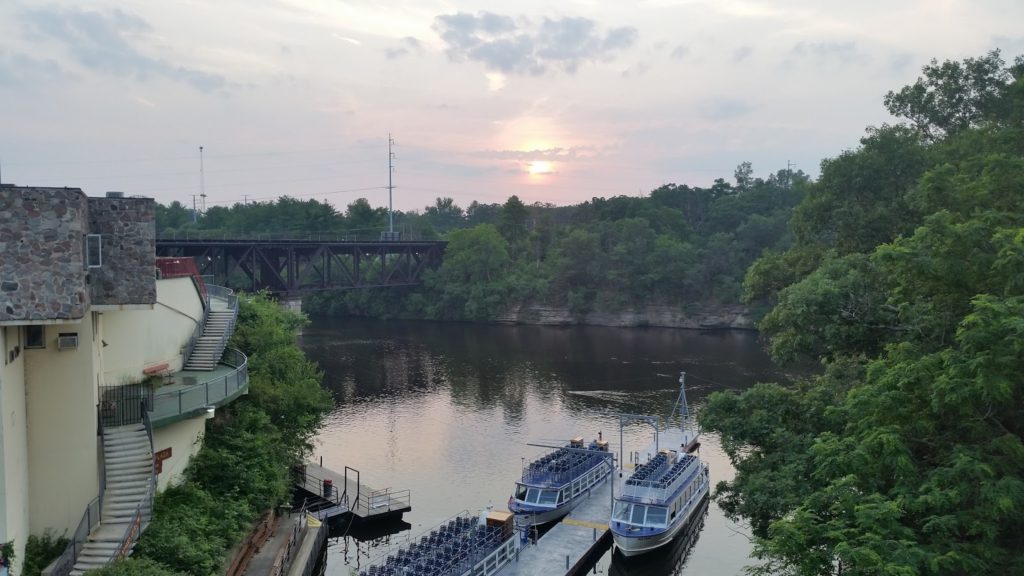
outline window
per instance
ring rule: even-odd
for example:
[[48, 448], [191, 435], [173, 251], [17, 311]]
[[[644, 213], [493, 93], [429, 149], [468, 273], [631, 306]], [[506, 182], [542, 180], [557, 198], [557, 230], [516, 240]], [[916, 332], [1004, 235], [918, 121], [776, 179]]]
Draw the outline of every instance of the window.
[[40, 325], [30, 325], [25, 327], [26, 340], [25, 345], [25, 349], [41, 349], [46, 347], [45, 334], [45, 327]]
[[666, 523], [667, 510], [665, 508], [655, 507], [649, 507], [647, 513], [646, 522], [647, 526], [664, 527]]
[[86, 262], [88, 268], [102, 267], [102, 236], [98, 234], [88, 234], [86, 238]]
[[552, 490], [543, 490], [538, 503], [544, 505], [555, 505], [558, 495], [558, 491]]
[[624, 522], [628, 522], [630, 515], [630, 509], [631, 505], [627, 503], [616, 500], [613, 513], [613, 519]]
[[633, 505], [632, 514], [629, 522], [635, 525], [642, 526], [644, 522], [645, 513], [646, 511], [646, 506], [640, 505]]

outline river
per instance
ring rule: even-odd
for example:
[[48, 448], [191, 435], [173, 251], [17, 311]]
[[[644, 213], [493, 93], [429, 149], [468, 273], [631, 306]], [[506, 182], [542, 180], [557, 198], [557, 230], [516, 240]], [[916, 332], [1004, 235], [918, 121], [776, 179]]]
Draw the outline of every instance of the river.
[[[742, 390], [758, 382], [783, 378], [762, 349], [756, 333], [743, 331], [697, 331], [645, 328], [508, 326], [350, 319], [317, 319], [301, 333], [300, 344], [306, 354], [320, 365], [336, 404], [316, 439], [314, 453], [329, 469], [347, 466], [360, 470], [363, 481], [373, 487], [412, 490], [412, 511], [404, 515], [412, 529], [386, 538], [362, 542], [338, 534], [329, 544], [326, 575], [347, 575], [350, 567], [363, 566], [384, 548], [425, 531], [465, 509], [474, 513], [490, 503], [503, 509], [524, 461], [544, 451], [527, 443], [561, 443], [578, 434], [592, 440], [601, 431], [618, 451], [618, 413], [668, 414], [677, 396], [679, 372], [686, 371], [690, 408], [698, 411], [709, 393], [720, 390]], [[595, 573], [690, 574], [738, 575], [751, 561], [745, 527], [726, 519], [713, 501], [698, 531], [668, 560], [633, 571], [610, 551], [596, 564]], [[702, 434], [701, 457], [710, 464], [712, 485], [734, 474], [715, 434]], [[651, 428], [635, 423], [624, 430], [626, 450], [641, 450], [651, 440]]]

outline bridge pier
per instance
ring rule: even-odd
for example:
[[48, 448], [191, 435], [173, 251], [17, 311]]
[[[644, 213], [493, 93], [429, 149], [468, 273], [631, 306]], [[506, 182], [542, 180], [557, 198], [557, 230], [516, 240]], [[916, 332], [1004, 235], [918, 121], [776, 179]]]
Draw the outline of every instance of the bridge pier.
[[295, 295], [282, 295], [278, 300], [280, 306], [289, 311], [298, 313], [302, 313], [302, 297]]

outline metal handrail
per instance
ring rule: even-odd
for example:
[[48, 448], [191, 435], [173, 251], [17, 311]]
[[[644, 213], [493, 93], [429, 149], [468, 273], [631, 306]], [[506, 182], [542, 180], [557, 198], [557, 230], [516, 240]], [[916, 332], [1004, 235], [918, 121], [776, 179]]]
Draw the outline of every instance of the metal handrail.
[[247, 357], [237, 349], [226, 348], [220, 362], [236, 369], [223, 376], [180, 390], [154, 394], [153, 405], [146, 416], [152, 421], [158, 421], [165, 418], [173, 417], [193, 411], [211, 407], [248, 385], [248, 374]]
[[42, 576], [69, 576], [88, 536], [99, 523], [101, 510], [98, 497], [89, 502], [78, 525], [61, 555], [41, 571]]
[[368, 494], [361, 494], [358, 498], [355, 508], [360, 509], [365, 509], [368, 513], [385, 507], [388, 512], [397, 508], [405, 508], [411, 506], [411, 491], [408, 489], [397, 491], [391, 491], [390, 488], [386, 488], [374, 491]]
[[213, 285], [207, 285], [208, 294], [212, 297], [217, 297], [226, 300], [229, 309], [232, 313], [227, 327], [221, 337], [218, 347], [218, 349], [224, 349], [230, 337], [233, 333], [236, 323], [239, 311], [238, 298], [236, 294], [232, 289], [221, 286]]

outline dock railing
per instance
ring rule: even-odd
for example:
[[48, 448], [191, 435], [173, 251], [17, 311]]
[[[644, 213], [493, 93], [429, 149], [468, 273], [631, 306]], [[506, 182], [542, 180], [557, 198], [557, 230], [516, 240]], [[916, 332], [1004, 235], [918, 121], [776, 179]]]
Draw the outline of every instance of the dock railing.
[[311, 472], [305, 467], [298, 467], [295, 471], [298, 482], [305, 490], [333, 503], [334, 504], [348, 508], [349, 499], [345, 486], [335, 486], [333, 480], [329, 478], [321, 477]]
[[407, 489], [398, 491], [393, 491], [389, 488], [385, 488], [367, 493], [361, 493], [352, 509], [362, 511], [367, 516], [411, 507], [411, 491]]

